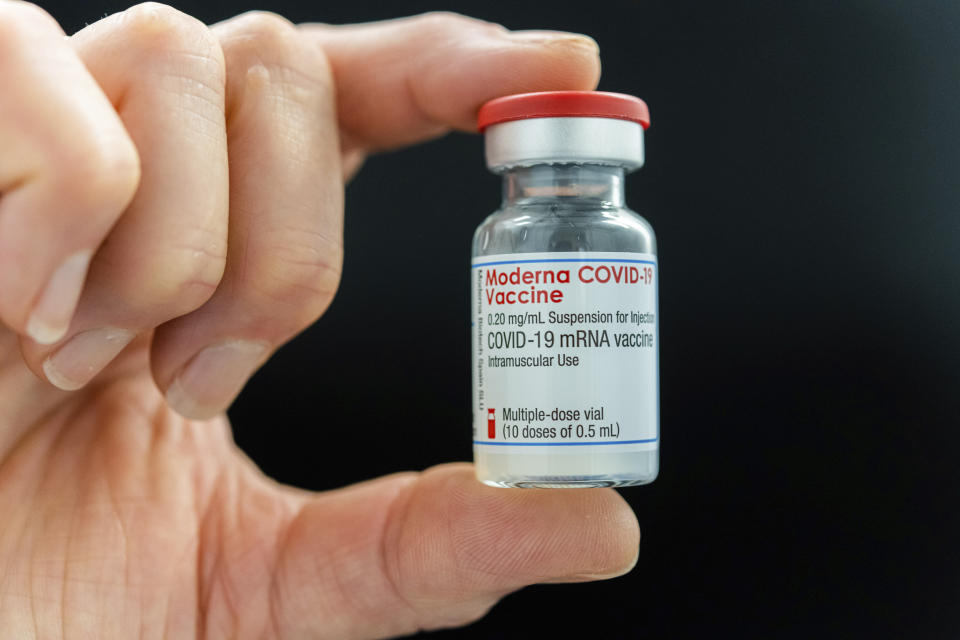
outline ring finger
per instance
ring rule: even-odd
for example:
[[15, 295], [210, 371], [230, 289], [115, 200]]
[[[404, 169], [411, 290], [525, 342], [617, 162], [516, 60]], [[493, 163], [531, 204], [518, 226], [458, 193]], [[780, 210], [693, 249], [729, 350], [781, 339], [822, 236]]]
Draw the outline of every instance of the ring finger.
[[270, 13], [249, 13], [212, 27], [225, 54], [227, 73], [227, 126], [230, 155], [230, 217], [228, 261], [222, 284], [203, 308], [160, 327], [155, 334], [151, 359], [154, 376], [171, 406], [190, 418], [207, 418], [226, 409], [253, 371], [280, 345], [315, 321], [331, 302], [339, 281], [342, 257], [343, 188], [332, 76], [322, 50], [306, 41], [292, 24]]

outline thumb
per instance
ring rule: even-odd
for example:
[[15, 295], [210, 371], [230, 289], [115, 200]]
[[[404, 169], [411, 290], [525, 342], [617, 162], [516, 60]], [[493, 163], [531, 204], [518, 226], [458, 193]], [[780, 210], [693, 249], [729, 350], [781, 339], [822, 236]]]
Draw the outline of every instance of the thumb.
[[311, 637], [321, 632], [330, 637], [372, 638], [465, 624], [482, 617], [503, 595], [529, 584], [603, 579], [620, 575], [633, 568], [638, 554], [639, 530], [636, 518], [624, 500], [613, 490], [506, 490], [487, 487], [477, 482], [470, 464], [453, 464], [433, 468], [423, 473], [392, 476], [315, 497], [289, 529], [278, 568], [274, 608], [285, 637]]

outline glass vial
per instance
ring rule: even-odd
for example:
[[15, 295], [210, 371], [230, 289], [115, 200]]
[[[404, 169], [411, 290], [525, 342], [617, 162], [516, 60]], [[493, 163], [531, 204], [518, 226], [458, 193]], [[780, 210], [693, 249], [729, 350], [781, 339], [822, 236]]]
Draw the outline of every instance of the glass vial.
[[486, 484], [504, 487], [551, 488], [607, 487], [646, 484], [656, 479], [659, 464], [658, 275], [655, 234], [648, 222], [624, 205], [624, 174], [644, 164], [643, 130], [650, 125], [646, 104], [632, 96], [599, 92], [547, 92], [510, 96], [485, 103], [477, 118], [485, 137], [487, 165], [503, 177], [503, 205], [478, 227], [473, 241], [471, 319], [473, 362], [473, 446], [477, 477]]

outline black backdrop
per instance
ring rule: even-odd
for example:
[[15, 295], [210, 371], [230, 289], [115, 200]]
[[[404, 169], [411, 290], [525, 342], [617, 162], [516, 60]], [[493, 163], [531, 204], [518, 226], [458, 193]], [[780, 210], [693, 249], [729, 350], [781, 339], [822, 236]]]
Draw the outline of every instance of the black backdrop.
[[[496, 638], [571, 637], [575, 627], [591, 630], [586, 637], [869, 637], [956, 638], [960, 628], [960, 480], [956, 461], [960, 447], [960, 214], [958, 112], [960, 92], [960, 4], [943, 2], [576, 2], [322, 2], [179, 2], [176, 6], [210, 23], [250, 8], [270, 9], [298, 21], [352, 22], [447, 8], [521, 28], [552, 28], [588, 32], [600, 42], [604, 62], [603, 89], [633, 93], [647, 99], [655, 122], [648, 134], [648, 166], [628, 181], [628, 201], [652, 222], [660, 237], [663, 470], [656, 484], [622, 492], [637, 512], [644, 533], [639, 565], [630, 576], [601, 584], [532, 587], [503, 601], [482, 623], [438, 637]], [[468, 247], [473, 227], [499, 202], [499, 181], [485, 172], [479, 138], [458, 134], [425, 146], [372, 159], [348, 189], [345, 279], [330, 312], [259, 373], [231, 411], [238, 442], [268, 473], [286, 482], [321, 490], [389, 472], [469, 458]], [[99, 1], [79, 3], [42, 2], [70, 31], [126, 5]], [[428, 275], [437, 286], [424, 295], [416, 283]]]

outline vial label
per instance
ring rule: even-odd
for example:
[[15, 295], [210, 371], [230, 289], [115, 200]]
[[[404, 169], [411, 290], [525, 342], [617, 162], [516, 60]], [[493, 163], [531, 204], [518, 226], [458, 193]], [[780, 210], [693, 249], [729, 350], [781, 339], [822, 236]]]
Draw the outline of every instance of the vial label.
[[474, 258], [472, 265], [473, 444], [506, 453], [599, 450], [640, 451], [657, 449], [659, 436], [659, 401], [657, 303], [657, 257], [649, 253], [573, 252], [492, 255]]

